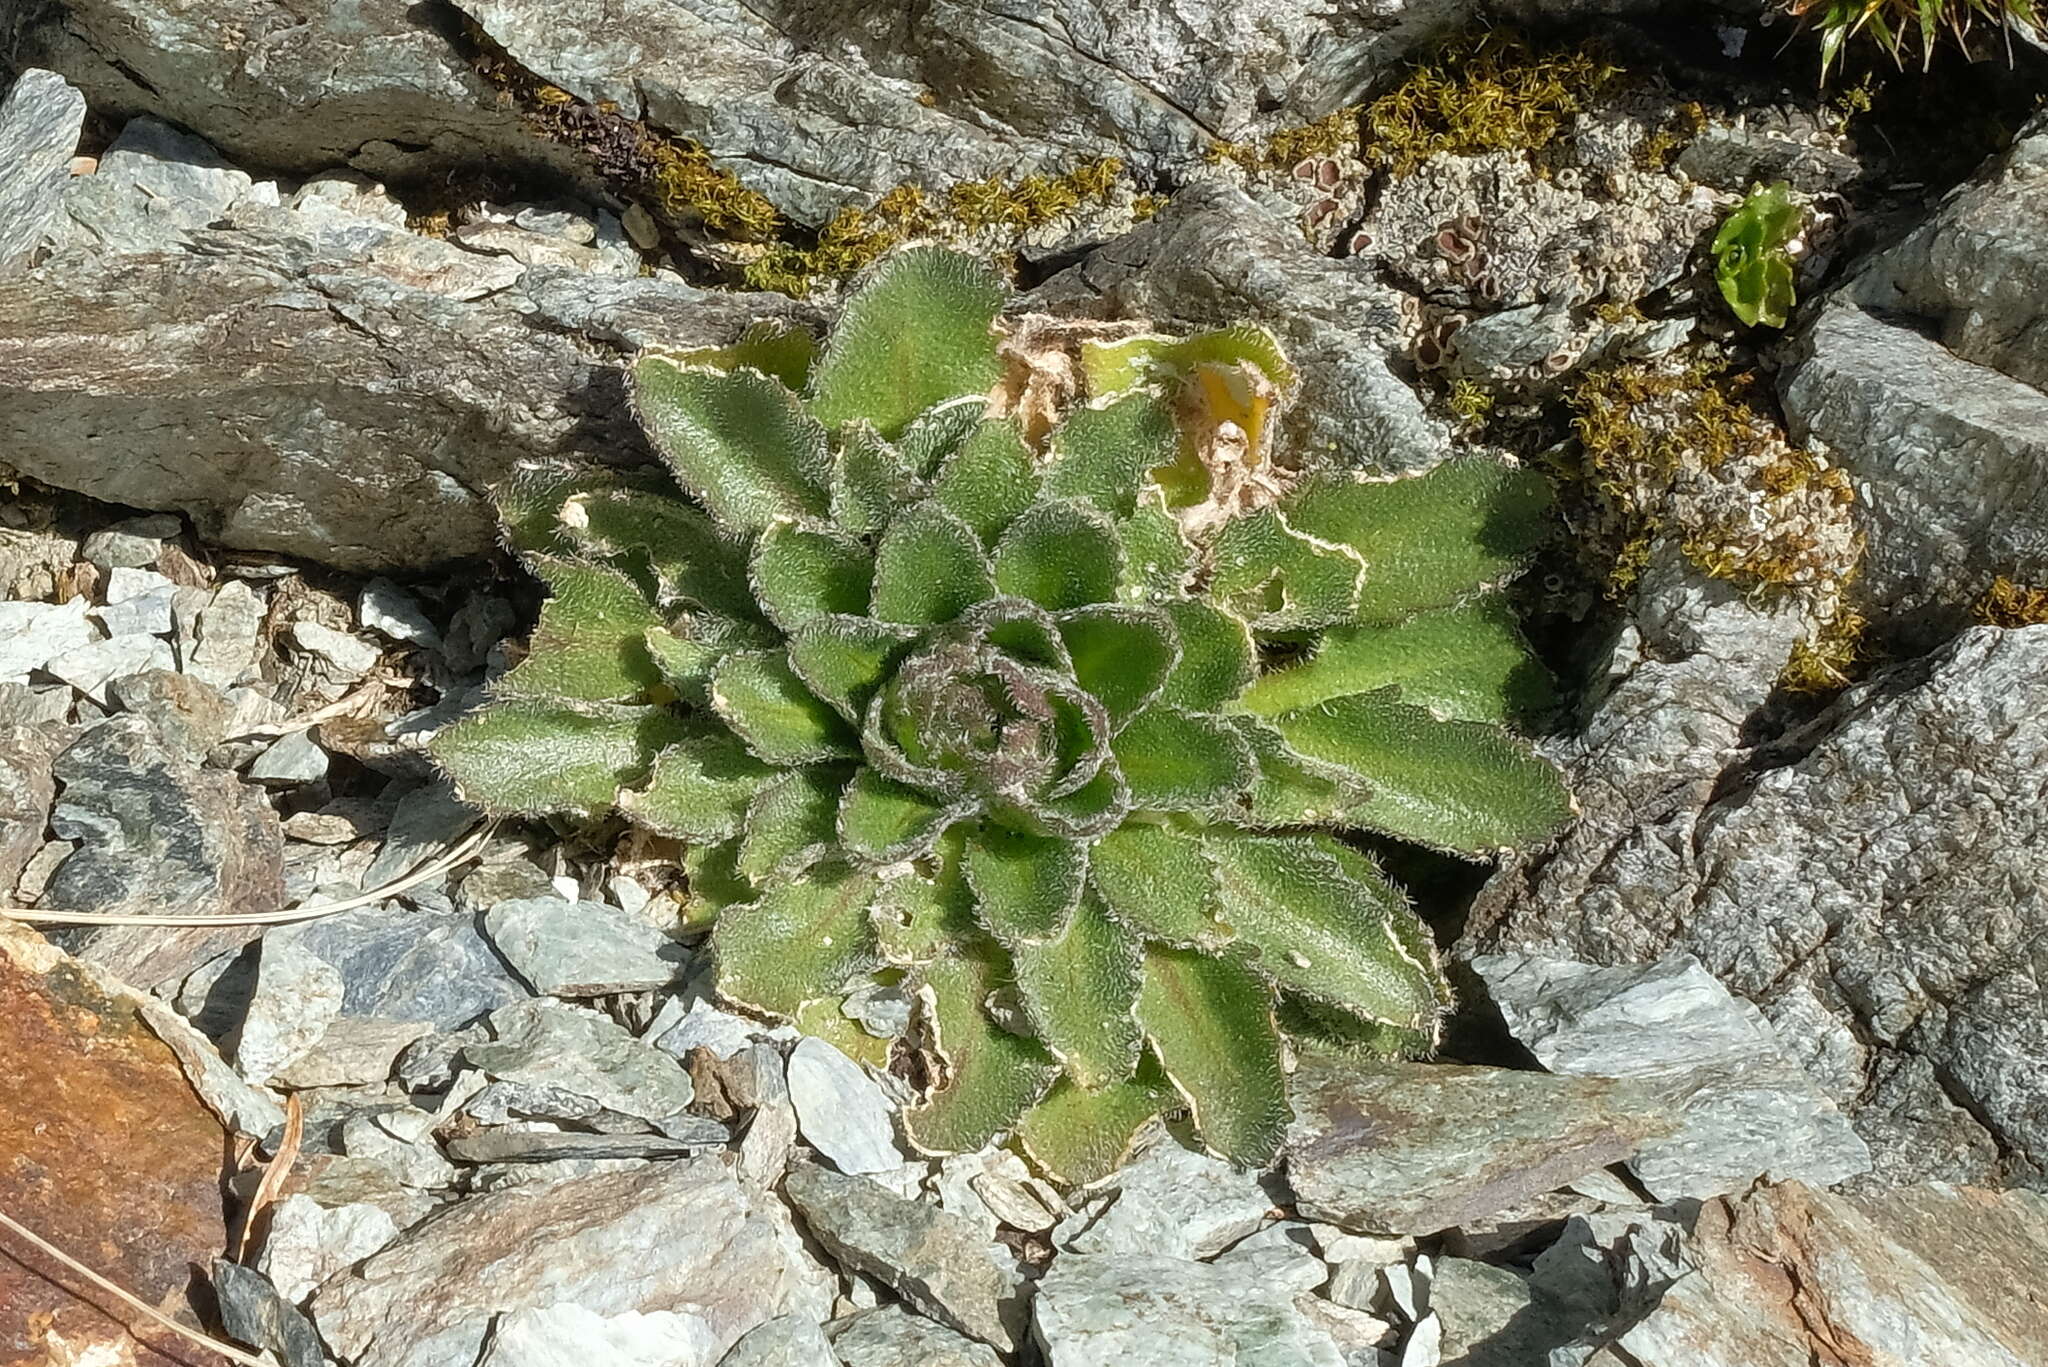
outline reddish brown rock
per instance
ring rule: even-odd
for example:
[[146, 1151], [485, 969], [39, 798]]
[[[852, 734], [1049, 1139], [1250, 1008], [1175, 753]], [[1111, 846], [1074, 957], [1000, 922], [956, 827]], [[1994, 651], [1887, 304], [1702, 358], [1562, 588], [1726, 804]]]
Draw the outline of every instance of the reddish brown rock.
[[[29, 932], [0, 924], [0, 1133], [0, 1210], [152, 1305], [197, 1326], [185, 1293], [225, 1246], [227, 1234], [220, 1185], [229, 1149], [228, 1132], [194, 1093], [173, 1053], [137, 1015], [131, 994]], [[139, 1317], [5, 1230], [0, 1230], [0, 1367], [55, 1367], [86, 1361], [150, 1367], [211, 1367], [223, 1360], [144, 1324], [140, 1343], [123, 1326]]]

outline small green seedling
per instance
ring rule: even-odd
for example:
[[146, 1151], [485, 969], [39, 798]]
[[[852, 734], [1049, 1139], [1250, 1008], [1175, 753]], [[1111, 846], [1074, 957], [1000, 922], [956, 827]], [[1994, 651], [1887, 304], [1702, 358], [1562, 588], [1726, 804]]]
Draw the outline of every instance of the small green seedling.
[[718, 990], [733, 1005], [802, 1024], [838, 1019], [846, 995], [885, 982], [916, 1003], [909, 1039], [927, 1095], [904, 1113], [907, 1136], [925, 1152], [968, 1151], [1009, 1134], [1053, 1176], [1084, 1182], [1115, 1168], [1138, 1129], [1161, 1111], [1185, 1109], [1211, 1151], [1253, 1165], [1273, 1158], [1289, 1121], [1283, 1030], [1417, 1054], [1431, 1049], [1450, 996], [1428, 931], [1373, 860], [1335, 834], [1371, 831], [1474, 857], [1547, 837], [1572, 810], [1558, 771], [1506, 728], [1545, 688], [1500, 592], [1547, 532], [1548, 486], [1527, 469], [1473, 457], [1400, 479], [1265, 470], [1272, 412], [1294, 380], [1274, 338], [1258, 329], [1078, 342], [1086, 392], [1027, 424], [1004, 334], [1002, 282], [966, 258], [922, 248], [888, 257], [851, 296], [828, 343], [766, 327], [719, 351], [642, 355], [631, 370], [638, 415], [675, 481], [591, 469], [530, 469], [499, 492], [509, 540], [550, 589], [527, 655], [432, 750], [466, 796], [498, 813], [611, 813], [685, 843], [693, 911], [709, 919]]
[[1791, 200], [1789, 184], [1780, 181], [1767, 189], [1755, 188], [1722, 225], [1712, 244], [1717, 284], [1734, 314], [1748, 326], [1784, 327], [1795, 301], [1793, 261], [1786, 247], [1803, 225], [1804, 209]]

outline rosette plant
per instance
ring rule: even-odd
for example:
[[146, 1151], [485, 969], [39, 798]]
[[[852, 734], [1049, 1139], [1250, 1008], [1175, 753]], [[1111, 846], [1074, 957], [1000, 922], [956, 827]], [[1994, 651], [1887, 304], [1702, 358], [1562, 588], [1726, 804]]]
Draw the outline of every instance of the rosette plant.
[[1002, 319], [1004, 287], [965, 259], [925, 248], [889, 258], [852, 295], [822, 349], [801, 331], [756, 329], [730, 349], [641, 356], [631, 371], [638, 415], [674, 480], [532, 469], [500, 491], [509, 538], [550, 590], [527, 653], [478, 712], [441, 733], [433, 751], [467, 796], [500, 813], [609, 812], [686, 843], [694, 903], [710, 909], [718, 991], [740, 1008], [796, 1020], [877, 979], [906, 989], [923, 1100], [904, 1115], [909, 1138], [930, 1153], [971, 1149], [1009, 1133], [1055, 1176], [1083, 1181], [1111, 1168], [1148, 1118], [1183, 1106], [1212, 1151], [1253, 1164], [1272, 1158], [1286, 1128], [1285, 1028], [1426, 1052], [1449, 999], [1427, 930], [1371, 858], [1333, 833], [1365, 830], [1473, 855], [1545, 837], [1571, 807], [1556, 771], [1503, 726], [1543, 685], [1497, 592], [1543, 534], [1543, 481], [1506, 464], [1467, 458], [1403, 479], [1285, 472], [1272, 457], [1272, 416], [1294, 381], [1272, 337], [1250, 328], [1176, 339]]

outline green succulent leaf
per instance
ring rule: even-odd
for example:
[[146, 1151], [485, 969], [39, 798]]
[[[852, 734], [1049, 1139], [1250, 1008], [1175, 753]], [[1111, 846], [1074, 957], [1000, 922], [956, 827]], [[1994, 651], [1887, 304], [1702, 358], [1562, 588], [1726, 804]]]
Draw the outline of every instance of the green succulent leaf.
[[1712, 244], [1716, 281], [1731, 310], [1748, 326], [1784, 327], [1795, 300], [1795, 269], [1787, 247], [1803, 225], [1804, 210], [1790, 199], [1790, 184], [1780, 181], [1767, 189], [1755, 189], [1723, 224]]
[[1239, 714], [1227, 718], [1252, 750], [1259, 773], [1235, 819], [1257, 829], [1294, 826], [1315, 826], [1341, 821], [1345, 812], [1358, 808], [1371, 797], [1371, 788], [1360, 775], [1339, 765], [1314, 760], [1293, 749], [1278, 730], [1254, 716]]
[[1365, 564], [1353, 548], [1300, 534], [1273, 508], [1265, 508], [1230, 520], [1211, 547], [1212, 566], [1210, 592], [1219, 604], [1247, 621], [1254, 631], [1275, 632], [1327, 626], [1354, 617]]
[[1200, 599], [1179, 599], [1162, 605], [1171, 619], [1180, 648], [1180, 659], [1168, 677], [1160, 695], [1161, 702], [1198, 711], [1216, 711], [1238, 699], [1257, 675], [1257, 657], [1249, 626], [1239, 617]]
[[1060, 1073], [1060, 1066], [1037, 1041], [998, 1028], [987, 1014], [984, 1003], [1004, 985], [1007, 966], [992, 949], [940, 956], [924, 968], [920, 997], [923, 1018], [944, 1078], [923, 1103], [907, 1108], [903, 1116], [906, 1135], [921, 1153], [974, 1152], [1006, 1131], [1049, 1089]]
[[637, 586], [617, 571], [599, 565], [548, 556], [534, 556], [530, 563], [551, 589], [551, 597], [543, 604], [526, 659], [505, 675], [496, 687], [502, 696], [522, 696], [598, 702], [631, 700], [663, 680], [647, 649], [646, 633], [663, 625]]
[[872, 615], [884, 621], [921, 625], [947, 622], [995, 594], [995, 581], [974, 529], [933, 499], [900, 512], [883, 534], [878, 551], [872, 602]]
[[853, 775], [847, 766], [812, 766], [781, 772], [757, 792], [746, 810], [735, 869], [758, 886], [775, 877], [790, 878], [831, 855], [837, 840], [836, 819], [843, 791]]
[[948, 803], [918, 789], [885, 777], [872, 769], [863, 769], [845, 790], [837, 814], [838, 838], [849, 852], [869, 864], [889, 864], [928, 855], [943, 831], [970, 809], [957, 802]]
[[1134, 810], [1168, 812], [1211, 812], [1241, 794], [1258, 777], [1252, 753], [1235, 729], [1221, 718], [1157, 704], [1136, 716], [1113, 738], [1111, 745], [1130, 789], [1130, 804]]
[[963, 851], [967, 826], [957, 823], [941, 833], [928, 857], [913, 867], [898, 866], [894, 876], [885, 877], [873, 911], [874, 930], [885, 958], [892, 964], [907, 966], [927, 964], [962, 944], [979, 942], [982, 937], [974, 918], [974, 898], [963, 869]]
[[970, 526], [984, 546], [993, 544], [998, 534], [1030, 506], [1038, 492], [1039, 480], [1029, 452], [1013, 424], [993, 421], [979, 424], [950, 455], [932, 483], [932, 498]]
[[798, 765], [860, 754], [858, 735], [845, 719], [808, 690], [783, 651], [738, 651], [723, 656], [712, 669], [710, 693], [712, 707], [756, 756], [774, 765]]
[[1001, 593], [1024, 597], [1054, 612], [1113, 600], [1123, 571], [1123, 548], [1110, 517], [1089, 504], [1076, 501], [1039, 502], [1012, 521], [999, 538], [993, 552], [995, 583]]
[[1450, 606], [1475, 590], [1497, 584], [1522, 569], [1548, 532], [1551, 497], [1548, 482], [1532, 471], [1485, 458], [1473, 457], [1450, 460], [1419, 476], [1387, 480], [1344, 474], [1325, 475], [1306, 481], [1283, 505], [1289, 524], [1301, 533], [1355, 549], [1371, 568], [1356, 608], [1359, 620], [1389, 621], [1417, 611]]
[[1141, 943], [1105, 914], [1096, 899], [1084, 897], [1058, 937], [1013, 948], [1019, 993], [1036, 1034], [1065, 1068], [1068, 1077], [1086, 1088], [1101, 1088], [1133, 1077], [1144, 1042], [1135, 1015], [1143, 958]]
[[721, 841], [739, 833], [750, 802], [780, 772], [756, 758], [728, 731], [701, 723], [691, 726], [678, 722], [674, 741], [655, 758], [645, 785], [618, 794], [618, 806], [636, 822], [659, 834], [702, 841]]
[[1389, 691], [1341, 698], [1274, 718], [1274, 724], [1290, 745], [1303, 755], [1351, 770], [1370, 786], [1372, 796], [1342, 813], [1343, 821], [1451, 851], [1476, 855], [1541, 841], [1555, 833], [1572, 814], [1571, 800], [1555, 767], [1497, 726], [1475, 722], [1438, 720], [1425, 709], [1397, 701]]
[[686, 889], [681, 918], [685, 928], [694, 931], [712, 926], [726, 907], [753, 900], [756, 895], [755, 887], [737, 871], [736, 862], [740, 841], [731, 839], [722, 842], [690, 844], [682, 853], [681, 862], [686, 881]]
[[1029, 1159], [1055, 1181], [1076, 1186], [1092, 1183], [1110, 1175], [1124, 1163], [1141, 1128], [1176, 1100], [1169, 1084], [1148, 1053], [1135, 1078], [1090, 1090], [1063, 1076], [1051, 1091], [1027, 1112], [1016, 1128], [1017, 1138]]
[[1113, 729], [1120, 727], [1156, 698], [1182, 658], [1173, 616], [1158, 609], [1096, 603], [1064, 612], [1057, 619], [1059, 632], [1070, 658], [1073, 675], [1081, 687], [1102, 703]]
[[1204, 1144], [1220, 1157], [1251, 1167], [1263, 1167], [1276, 1153], [1290, 1119], [1272, 989], [1240, 960], [1154, 946], [1147, 950], [1138, 1010], [1140, 1024], [1174, 1088], [1187, 1101]]
[[1250, 364], [1281, 390], [1292, 388], [1296, 374], [1272, 334], [1255, 325], [1243, 324], [1181, 338], [1147, 335], [1110, 341], [1088, 340], [1082, 343], [1083, 366], [1092, 395], [1116, 394], [1143, 385], [1181, 378], [1198, 366]]
[[1405, 899], [1374, 871], [1365, 879], [1330, 854], [1328, 837], [1246, 835], [1219, 830], [1210, 833], [1203, 845], [1218, 874], [1221, 912], [1244, 945], [1257, 952], [1251, 966], [1284, 989], [1347, 1008], [1361, 1016], [1410, 1029], [1427, 1028], [1444, 1004], [1437, 991], [1433, 956], [1418, 963], [1392, 929], [1395, 918], [1413, 918]]
[[1120, 587], [1125, 597], [1139, 601], [1159, 601], [1176, 599], [1188, 589], [1195, 569], [1195, 555], [1178, 520], [1167, 510], [1161, 491], [1150, 488], [1119, 530], [1125, 549], [1125, 570]]
[[759, 603], [773, 622], [785, 632], [792, 632], [814, 618], [835, 614], [860, 616], [867, 613], [874, 570], [873, 557], [858, 540], [830, 529], [785, 522], [772, 525], [758, 538], [752, 558], [752, 577]]
[[674, 484], [662, 473], [649, 469], [626, 469], [577, 463], [557, 458], [521, 463], [490, 488], [509, 546], [521, 552], [569, 554], [587, 550], [574, 540], [563, 520], [563, 508], [572, 498], [627, 491], [675, 496]]
[[661, 354], [681, 368], [705, 368], [726, 371], [751, 368], [779, 381], [793, 391], [802, 392], [818, 349], [816, 338], [804, 327], [782, 320], [764, 320], [750, 325], [737, 341], [728, 346], [699, 348]]
[[966, 838], [963, 868], [975, 896], [977, 919], [994, 936], [1013, 949], [1021, 945], [1051, 940], [1062, 935], [1074, 914], [1087, 876], [1088, 850], [1081, 842], [1019, 832], [992, 823]]
[[636, 408], [656, 447], [686, 490], [701, 501], [724, 526], [738, 533], [758, 532], [777, 519], [829, 516], [830, 461], [824, 428], [781, 383], [753, 370], [724, 371], [684, 369], [656, 354], [642, 356], [632, 368]]
[[608, 489], [572, 495], [559, 507], [566, 535], [584, 554], [603, 558], [653, 586], [662, 604], [694, 609], [745, 624], [763, 620], [749, 581], [746, 555], [738, 542], [719, 530], [711, 518], [674, 496], [630, 489]]
[[1116, 519], [1127, 519], [1134, 513], [1148, 470], [1175, 460], [1180, 439], [1168, 406], [1152, 395], [1134, 395], [1103, 407], [1078, 409], [1051, 434], [1043, 494], [1050, 499], [1084, 499]]
[[643, 645], [661, 681], [681, 699], [694, 706], [708, 706], [710, 671], [723, 652], [722, 648], [674, 634], [670, 631], [656, 627], [643, 632]]
[[1094, 846], [1091, 859], [1091, 886], [1109, 913], [1143, 938], [1176, 947], [1214, 951], [1233, 939], [1233, 931], [1221, 920], [1217, 877], [1197, 834], [1141, 820], [1129, 820]]
[[917, 638], [912, 628], [859, 617], [831, 616], [813, 618], [797, 629], [788, 642], [790, 666], [811, 692], [856, 724], [864, 717], [869, 701]]
[[918, 415], [896, 440], [895, 445], [916, 477], [926, 481], [932, 479], [956, 450], [978, 430], [985, 419], [987, 404], [980, 395], [942, 403]]
[[813, 868], [804, 878], [773, 883], [753, 901], [723, 909], [711, 936], [720, 996], [735, 1005], [765, 1014], [792, 1017], [808, 1002], [831, 996], [878, 962], [868, 914], [878, 882], [873, 874], [834, 864]]
[[1553, 699], [1546, 674], [1530, 656], [1511, 611], [1499, 595], [1486, 595], [1453, 607], [1424, 611], [1393, 623], [1333, 627], [1321, 635], [1312, 657], [1300, 664], [1265, 674], [1242, 696], [1245, 708], [1268, 717], [1346, 696], [1398, 685], [1400, 698], [1444, 718], [1502, 722], [1539, 713]]
[[925, 247], [888, 256], [848, 298], [840, 318], [812, 374], [811, 409], [829, 429], [854, 420], [870, 421], [883, 437], [894, 440], [919, 415], [946, 400], [987, 394], [1001, 376], [992, 326], [1008, 292], [994, 274], [956, 254]]
[[865, 537], [881, 531], [897, 507], [913, 501], [921, 495], [922, 483], [899, 448], [881, 438], [870, 423], [856, 421], [842, 427], [835, 451], [829, 493], [833, 525], [850, 534]]
[[610, 809], [621, 786], [643, 776], [658, 753], [682, 734], [682, 722], [667, 708], [578, 703], [534, 698], [506, 698], [457, 721], [430, 741], [429, 752], [454, 780], [464, 799], [497, 814], [534, 814], [563, 811], [597, 814]]

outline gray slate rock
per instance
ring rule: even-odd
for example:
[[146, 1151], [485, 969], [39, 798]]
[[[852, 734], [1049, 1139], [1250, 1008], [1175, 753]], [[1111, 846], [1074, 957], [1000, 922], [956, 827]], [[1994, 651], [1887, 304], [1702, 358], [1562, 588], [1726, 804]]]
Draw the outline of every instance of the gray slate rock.
[[458, 799], [451, 784], [441, 781], [416, 787], [398, 799], [385, 831], [385, 844], [361, 878], [364, 889], [380, 887], [401, 878], [446, 852], [477, 824], [478, 810]]
[[234, 1341], [273, 1353], [287, 1367], [323, 1367], [326, 1361], [318, 1334], [303, 1313], [284, 1298], [262, 1273], [225, 1259], [215, 1259], [211, 1280], [222, 1326]]
[[831, 1322], [826, 1328], [834, 1361], [846, 1367], [1001, 1367], [1002, 1359], [989, 1347], [897, 1306], [883, 1306]]
[[171, 669], [176, 662], [170, 643], [148, 635], [127, 635], [91, 642], [50, 658], [42, 667], [43, 671], [71, 686], [94, 702], [104, 706], [108, 701], [107, 686], [117, 678], [145, 671]]
[[1776, 1033], [1754, 1005], [1735, 998], [1691, 956], [1678, 956], [1647, 968], [1602, 968], [1524, 955], [1476, 957], [1471, 963], [1517, 1039], [1553, 1072], [1580, 1077], [1632, 1079], [1654, 1091], [1681, 1122], [1675, 1134], [1647, 1139], [1628, 1165], [1656, 1199], [1703, 1198], [1745, 1188], [1759, 1176], [1827, 1186], [1869, 1170], [1869, 1150], [1834, 1104], [1780, 1047]]
[[51, 767], [62, 743], [54, 728], [9, 724], [0, 726], [0, 897], [7, 897], [35, 852], [43, 845], [55, 789]]
[[64, 190], [70, 178], [69, 165], [78, 147], [87, 105], [84, 96], [53, 71], [31, 69], [20, 71], [0, 108], [0, 182], [0, 271], [19, 264], [39, 245], [58, 215]]
[[109, 686], [109, 699], [120, 711], [145, 718], [171, 749], [197, 762], [225, 738], [236, 709], [220, 691], [197, 677], [168, 670], [150, 670], [115, 680]]
[[681, 1139], [701, 1132], [701, 1118], [686, 1112], [694, 1094], [690, 1077], [674, 1058], [635, 1038], [607, 1018], [585, 1009], [551, 1001], [525, 1001], [495, 1010], [488, 1020], [491, 1041], [463, 1044], [459, 1061], [489, 1077], [493, 1083], [468, 1104], [469, 1113], [484, 1124], [500, 1124], [515, 1119], [540, 1119], [574, 1123], [604, 1132], [630, 1134], [651, 1130]]
[[673, 1311], [700, 1315], [723, 1351], [756, 1325], [786, 1313], [821, 1322], [829, 1312], [831, 1275], [806, 1253], [781, 1203], [743, 1187], [716, 1156], [495, 1190], [455, 1203], [320, 1289], [310, 1308], [329, 1348], [358, 1367], [468, 1367], [475, 1362], [496, 1316], [570, 1303], [602, 1316]]
[[[73, 744], [54, 760], [53, 773], [63, 788], [52, 810], [51, 829], [59, 838], [81, 842], [54, 872], [38, 904], [44, 909], [167, 916], [269, 912], [279, 905], [283, 841], [276, 815], [258, 790], [243, 786], [232, 774], [197, 768], [188, 757], [170, 749], [144, 717], [113, 716]], [[80, 934], [78, 954], [142, 988], [181, 978], [204, 961], [253, 937], [252, 927], [216, 927], [172, 932], [152, 927], [109, 927]]]
[[268, 786], [291, 787], [324, 782], [329, 769], [329, 757], [308, 731], [295, 731], [276, 740], [252, 763], [247, 772], [250, 779]]
[[1278, 1200], [1263, 1187], [1257, 1174], [1164, 1139], [1122, 1167], [1099, 1194], [1090, 1193], [1090, 1207], [1058, 1226], [1053, 1239], [1060, 1248], [1079, 1253], [1153, 1253], [1198, 1260], [1212, 1257], [1258, 1229]]
[[1033, 1307], [1034, 1335], [1049, 1367], [1118, 1367], [1139, 1363], [1171, 1363], [1179, 1367], [1345, 1367], [1345, 1359], [1330, 1335], [1300, 1315], [1286, 1291], [1262, 1287], [1234, 1271], [1159, 1255], [1135, 1254], [1065, 1255], [1057, 1258], [1039, 1286]]
[[687, 966], [687, 950], [648, 923], [608, 904], [583, 901], [573, 902], [554, 896], [500, 902], [484, 914], [484, 928], [499, 952], [537, 993], [573, 998], [662, 989], [676, 980]]
[[439, 631], [427, 617], [414, 596], [388, 579], [376, 578], [366, 584], [359, 594], [357, 602], [358, 618], [365, 627], [378, 632], [393, 641], [430, 648], [438, 647], [441, 640]]
[[703, 1316], [689, 1311], [624, 1312], [605, 1316], [569, 1302], [545, 1307], [522, 1308], [502, 1317], [493, 1327], [489, 1351], [478, 1367], [556, 1367], [572, 1361], [586, 1360], [625, 1367], [714, 1367], [723, 1344]]
[[1003, 1251], [990, 1245], [970, 1223], [928, 1203], [900, 1198], [869, 1178], [841, 1175], [816, 1164], [798, 1164], [785, 1181], [785, 1194], [812, 1233], [847, 1271], [867, 1275], [889, 1286], [915, 1310], [1005, 1353], [1013, 1351], [1022, 1341], [1026, 1324], [1028, 1288], [1013, 1266], [997, 1262]]
[[719, 1362], [717, 1367], [843, 1367], [818, 1324], [798, 1316], [782, 1316], [763, 1322], [741, 1337]]
[[616, 1159], [651, 1160], [683, 1157], [712, 1148], [722, 1148], [731, 1138], [729, 1131], [717, 1122], [697, 1116], [694, 1127], [678, 1123], [670, 1127], [682, 1132], [680, 1136], [591, 1134], [563, 1131], [536, 1130], [509, 1126], [484, 1129], [452, 1138], [443, 1145], [450, 1158], [457, 1162], [475, 1165], [509, 1163], [550, 1163], [566, 1160]]
[[222, 585], [196, 614], [191, 653], [181, 661], [181, 669], [223, 690], [241, 682], [254, 665], [265, 605], [259, 594], [244, 581], [234, 579]]
[[412, 911], [392, 903], [358, 908], [299, 924], [277, 927], [265, 935], [265, 945], [294, 944], [334, 967], [343, 985], [342, 1015], [395, 1021], [420, 1021], [444, 1031], [466, 1025], [502, 1006], [527, 1000], [530, 994], [492, 950], [469, 916]]
[[1289, 1083], [1295, 1116], [1286, 1145], [1288, 1178], [1303, 1216], [1369, 1235], [1428, 1234], [1485, 1218], [1634, 1154], [1650, 1138], [1671, 1132], [1670, 1106], [1637, 1084], [1456, 1065], [1373, 1063], [1309, 1051]]
[[79, 557], [111, 576], [113, 571], [123, 569], [146, 569], [156, 565], [162, 553], [164, 543], [180, 535], [183, 526], [178, 518], [164, 514], [129, 519], [94, 532], [85, 539], [80, 548]]
[[52, 658], [89, 645], [100, 638], [88, 618], [90, 604], [80, 597], [63, 604], [32, 602], [0, 602], [0, 677], [23, 682], [31, 671], [40, 669]]
[[2034, 1180], [2048, 1162], [2048, 1017], [2030, 951], [2048, 924], [2039, 777], [2048, 761], [2048, 628], [1972, 629], [1929, 657], [1884, 672], [1843, 696], [1785, 749], [1752, 758], [1747, 782], [1699, 794], [1684, 820], [1662, 822], [1654, 806], [1632, 820], [1615, 811], [1604, 837], [1587, 839], [1586, 859], [1601, 842], [1611, 851], [1603, 869], [1578, 860], [1510, 874], [1475, 911], [1474, 949], [1517, 950], [1602, 964], [1634, 964], [1685, 951], [1803, 1043], [1801, 1057], [1872, 1148], [1875, 1182], [1902, 1183], [1928, 1178], [1994, 1184]]
[[800, 1040], [789, 1056], [785, 1077], [801, 1136], [845, 1174], [888, 1173], [900, 1168], [905, 1158], [894, 1139], [893, 1106], [862, 1067], [826, 1041], [809, 1036]]

